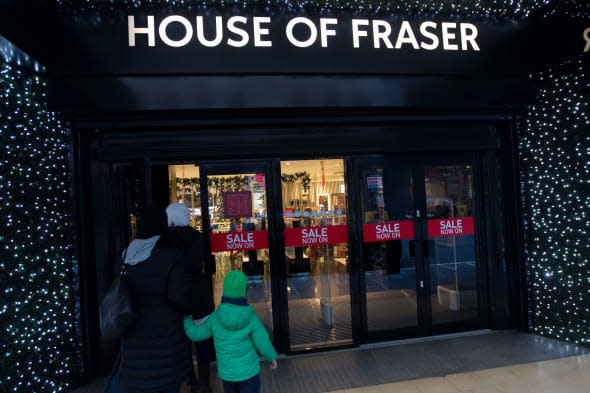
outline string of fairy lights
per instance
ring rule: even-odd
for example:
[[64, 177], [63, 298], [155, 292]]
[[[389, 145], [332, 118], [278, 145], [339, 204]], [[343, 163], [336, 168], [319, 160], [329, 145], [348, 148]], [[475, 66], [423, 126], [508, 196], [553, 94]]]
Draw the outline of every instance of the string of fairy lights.
[[55, 392], [66, 391], [71, 382], [74, 330], [72, 307], [70, 218], [67, 207], [69, 196], [68, 131], [53, 113], [46, 111], [46, 87], [44, 81], [38, 76], [0, 62], [0, 137], [2, 153], [0, 163], [0, 219], [2, 223], [0, 261], [1, 302], [0, 307], [0, 392]]
[[483, 16], [487, 17], [496, 16], [528, 17], [531, 13], [542, 9], [551, 3], [551, 0], [396, 0], [55, 0], [59, 6], [70, 7], [102, 7], [107, 6], [124, 7], [137, 9], [155, 7], [199, 7], [203, 8], [212, 7], [270, 7], [285, 8], [289, 10], [298, 9], [338, 10], [345, 9], [356, 10], [364, 12], [373, 12], [394, 13], [404, 15], [422, 14], [420, 15], [471, 16]]
[[547, 7], [543, 15], [543, 16], [547, 17], [556, 16], [567, 16], [573, 18], [590, 18], [590, 1], [584, 0], [559, 0], [561, 1], [554, 2], [552, 7]]
[[530, 294], [534, 329], [537, 333], [576, 343], [590, 344], [590, 243], [588, 239], [590, 227], [590, 78], [588, 63], [583, 57], [566, 63], [533, 77], [539, 86], [537, 103], [531, 107], [526, 117], [519, 145], [522, 164], [522, 188], [524, 199], [523, 207], [526, 215], [525, 228], [527, 233]]

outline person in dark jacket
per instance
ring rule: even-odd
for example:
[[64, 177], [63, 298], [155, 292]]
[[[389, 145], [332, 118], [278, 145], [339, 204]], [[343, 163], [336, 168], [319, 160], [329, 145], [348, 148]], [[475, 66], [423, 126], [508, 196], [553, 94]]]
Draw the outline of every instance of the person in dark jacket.
[[[168, 220], [168, 229], [167, 240], [179, 248], [183, 255], [185, 273], [194, 283], [195, 292], [185, 296], [196, 304], [193, 305], [192, 319], [199, 320], [215, 310], [211, 291], [208, 282], [203, 273], [203, 245], [201, 233], [190, 226], [190, 212], [184, 203], [172, 203], [166, 209]], [[210, 374], [209, 370], [210, 352], [210, 340], [195, 343], [199, 379], [198, 384], [193, 374], [189, 382], [193, 393], [210, 393]], [[192, 349], [192, 344], [189, 340], [188, 344]]]
[[203, 250], [202, 237], [200, 232], [190, 226], [190, 212], [184, 203], [172, 203], [166, 209], [166, 213], [168, 221], [168, 231], [166, 239], [180, 248], [184, 258], [184, 268], [187, 275], [193, 277], [198, 276], [202, 276], [203, 272]]
[[180, 385], [187, 380], [193, 371], [190, 351], [186, 344], [183, 325], [183, 316], [195, 311], [187, 308], [183, 296], [184, 289], [192, 285], [191, 281], [186, 278], [182, 253], [161, 237], [167, 230], [167, 218], [163, 209], [150, 208], [138, 215], [138, 226], [136, 238], [123, 253], [127, 282], [132, 293], [137, 319], [123, 335], [121, 343], [121, 383], [125, 393], [180, 393]]

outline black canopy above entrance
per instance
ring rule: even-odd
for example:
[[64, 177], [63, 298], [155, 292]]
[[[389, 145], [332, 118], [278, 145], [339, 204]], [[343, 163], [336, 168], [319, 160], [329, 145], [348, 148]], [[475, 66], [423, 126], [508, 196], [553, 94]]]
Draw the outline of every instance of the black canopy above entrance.
[[497, 109], [517, 105], [524, 105], [532, 100], [534, 92], [532, 83], [525, 79], [501, 79], [497, 80], [444, 78], [425, 76], [410, 77], [392, 76], [235, 76], [144, 76], [55, 78], [50, 85], [51, 98], [54, 109], [63, 112], [119, 112], [161, 110], [288, 108], [348, 108], [363, 107], [380, 108], [387, 107], [424, 109], [437, 108], [457, 110], [466, 109]]
[[371, 12], [292, 10], [272, 8], [153, 8], [141, 10], [109, 7], [90, 7], [82, 10], [19, 2], [12, 5], [10, 21], [3, 22], [3, 35], [47, 66], [51, 78], [50, 106], [62, 112], [126, 112], [160, 110], [255, 108], [351, 108], [356, 107], [439, 108], [496, 110], [531, 103], [534, 95], [527, 75], [586, 49], [585, 26], [577, 19], [539, 18], [516, 20], [510, 18], [412, 17]]

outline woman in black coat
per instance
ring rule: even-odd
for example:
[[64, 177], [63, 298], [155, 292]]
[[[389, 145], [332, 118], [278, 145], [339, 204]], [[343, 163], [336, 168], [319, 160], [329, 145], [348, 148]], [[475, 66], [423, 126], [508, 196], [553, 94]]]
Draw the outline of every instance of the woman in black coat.
[[[190, 226], [190, 212], [184, 203], [172, 203], [166, 209], [169, 227], [166, 236], [167, 241], [179, 248], [183, 255], [185, 274], [194, 282], [193, 293], [187, 295], [183, 298], [191, 299], [193, 304], [186, 307], [192, 307], [191, 312], [194, 320], [200, 319], [214, 311], [214, 304], [210, 287], [203, 273], [203, 242], [201, 233]], [[192, 393], [210, 393], [209, 355], [210, 349], [210, 339], [195, 343], [199, 379], [198, 383], [193, 377], [190, 381]], [[189, 341], [189, 348], [192, 348], [193, 343]]]
[[182, 252], [160, 237], [167, 231], [167, 219], [165, 211], [153, 208], [146, 211], [138, 217], [138, 230], [137, 237], [129, 246], [124, 255], [126, 278], [133, 296], [134, 305], [138, 318], [122, 337], [121, 382], [125, 393], [179, 393], [180, 385], [194, 373], [190, 351], [187, 345], [183, 325], [183, 315], [195, 312], [192, 306], [188, 310], [187, 301], [182, 296], [191, 282], [185, 275]]

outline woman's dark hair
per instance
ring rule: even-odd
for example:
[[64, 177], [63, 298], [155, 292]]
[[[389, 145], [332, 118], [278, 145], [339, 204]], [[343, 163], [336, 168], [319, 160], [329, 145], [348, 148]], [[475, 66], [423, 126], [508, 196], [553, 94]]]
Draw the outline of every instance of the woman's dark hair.
[[150, 207], [152, 208], [147, 208], [139, 212], [137, 218], [137, 231], [136, 238], [144, 239], [163, 234], [168, 230], [167, 221], [167, 216], [164, 209], [156, 207]]

